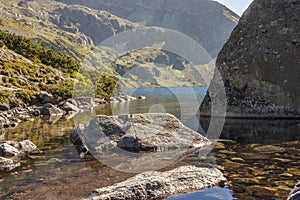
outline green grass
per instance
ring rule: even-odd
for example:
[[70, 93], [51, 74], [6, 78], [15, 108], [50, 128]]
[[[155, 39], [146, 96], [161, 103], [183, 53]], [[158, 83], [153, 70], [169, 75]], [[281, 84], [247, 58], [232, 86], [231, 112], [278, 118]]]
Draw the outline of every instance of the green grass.
[[52, 50], [44, 47], [38, 44], [33, 42], [32, 40], [19, 35], [13, 34], [0, 30], [0, 37], [1, 43], [5, 45], [8, 49], [12, 50], [21, 55], [29, 59], [34, 62], [44, 64], [60, 70], [67, 73], [71, 73], [74, 71], [78, 71], [80, 67], [80, 63], [75, 61], [72, 57]]

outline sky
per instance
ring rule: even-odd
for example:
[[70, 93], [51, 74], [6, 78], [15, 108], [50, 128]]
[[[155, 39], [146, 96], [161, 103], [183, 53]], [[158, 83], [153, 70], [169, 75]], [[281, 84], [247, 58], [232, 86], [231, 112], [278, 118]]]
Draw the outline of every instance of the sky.
[[229, 8], [229, 9], [233, 11], [240, 16], [243, 14], [243, 13], [248, 7], [253, 0], [214, 0], [224, 5]]

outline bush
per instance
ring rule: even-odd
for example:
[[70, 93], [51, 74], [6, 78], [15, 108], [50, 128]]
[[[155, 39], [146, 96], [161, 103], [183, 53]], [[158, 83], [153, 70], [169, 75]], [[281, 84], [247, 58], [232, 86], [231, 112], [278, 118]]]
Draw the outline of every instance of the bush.
[[[53, 50], [45, 48], [40, 45], [35, 43], [31, 40], [22, 36], [14, 34], [11, 34], [0, 29], [0, 39], [4, 44], [8, 48], [37, 63], [41, 63], [55, 68], [71, 74], [74, 71], [78, 71], [81, 65], [77, 62], [71, 57], [62, 53], [53, 51]], [[1, 46], [1, 41], [0, 45]]]

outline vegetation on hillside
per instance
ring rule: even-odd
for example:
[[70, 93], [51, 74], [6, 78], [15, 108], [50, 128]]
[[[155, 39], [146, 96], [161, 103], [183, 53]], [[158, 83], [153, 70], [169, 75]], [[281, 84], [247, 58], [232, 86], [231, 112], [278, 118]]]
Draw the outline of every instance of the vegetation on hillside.
[[[70, 98], [73, 96], [73, 91], [75, 79], [73, 78], [80, 77], [80, 84], [88, 90], [92, 87], [96, 87], [96, 94], [97, 97], [110, 97], [113, 93], [114, 88], [117, 84], [115, 79], [101, 73], [92, 71], [82, 70], [79, 71], [81, 64], [77, 62], [70, 56], [48, 49], [37, 44], [30, 39], [15, 34], [11, 34], [0, 30], [0, 47], [9, 49], [19, 54], [32, 61], [32, 63], [25, 60], [4, 59], [0, 59], [0, 72], [1, 76], [0, 83], [1, 88], [0, 93], [0, 102], [8, 103], [12, 106], [16, 106], [25, 103], [29, 104], [36, 103], [38, 96], [41, 91], [46, 91], [54, 95], [59, 100]], [[86, 91], [83, 94], [95, 91], [92, 89], [91, 91]]]
[[13, 34], [0, 30], [0, 46], [4, 45], [8, 48], [25, 57], [31, 60], [36, 63], [41, 63], [47, 65], [60, 70], [64, 72], [72, 74], [74, 71], [78, 71], [80, 67], [80, 63], [75, 61], [72, 57], [52, 50], [44, 47], [23, 36]]

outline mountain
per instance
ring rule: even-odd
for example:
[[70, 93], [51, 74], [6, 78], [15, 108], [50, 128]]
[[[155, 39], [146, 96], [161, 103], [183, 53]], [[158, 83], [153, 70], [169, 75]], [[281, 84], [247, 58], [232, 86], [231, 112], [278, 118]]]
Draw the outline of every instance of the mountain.
[[[229, 39], [217, 57], [217, 67], [224, 81], [228, 100], [228, 111], [237, 114], [268, 116], [293, 117], [300, 115], [300, 91], [299, 87], [300, 81], [300, 74], [298, 73], [300, 68], [300, 56], [299, 52], [300, 48], [300, 20], [299, 16], [300, 8], [300, 2], [295, 0], [274, 0], [270, 1], [262, 0], [255, 0], [242, 16], [237, 26], [233, 31]], [[216, 84], [214, 81], [211, 86], [212, 89]], [[205, 101], [209, 100], [208, 95]]]
[[[0, 29], [26, 37], [46, 48], [50, 48], [58, 52], [69, 55], [82, 65], [86, 70], [95, 70], [114, 78], [121, 85], [127, 87], [163, 87], [191, 85], [205, 85], [203, 77], [195, 76], [195, 67], [207, 69], [204, 62], [202, 66], [194, 66], [184, 58], [171, 52], [153, 49], [151, 50], [147, 47], [122, 55], [118, 55], [97, 45], [109, 38], [125, 31], [152, 26], [158, 26], [154, 30], [163, 34], [165, 28], [173, 29], [186, 34], [202, 44], [209, 52], [213, 58], [226, 40], [237, 21], [237, 16], [222, 5], [215, 2], [206, 0], [198, 1], [188, 1], [184, 4], [180, 1], [142, 1], [138, 0], [132, 1], [93, 1], [63, 2], [40, 0], [13, 0], [11, 1], [0, 1], [1, 14]], [[135, 9], [135, 12], [128, 13], [128, 9]], [[104, 6], [97, 8], [98, 3]], [[97, 3], [92, 6], [92, 2]]]
[[231, 32], [238, 22], [239, 17], [233, 12], [217, 2], [210, 0], [187, 0], [183, 1], [179, 0], [121, 0], [109, 0], [111, 1], [103, 0], [58, 0], [68, 4], [74, 4], [83, 5], [95, 9], [104, 10], [124, 19], [146, 26], [155, 26], [175, 30], [185, 34], [191, 37], [202, 45], [212, 57], [215, 57], [228, 38]]

